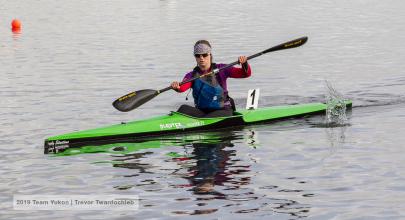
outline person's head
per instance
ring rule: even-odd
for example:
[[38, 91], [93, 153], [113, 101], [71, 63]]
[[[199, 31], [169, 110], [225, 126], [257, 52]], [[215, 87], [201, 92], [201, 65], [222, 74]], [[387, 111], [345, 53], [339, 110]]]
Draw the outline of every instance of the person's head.
[[206, 70], [210, 68], [212, 61], [213, 56], [212, 58], [211, 48], [212, 50], [210, 43], [206, 40], [200, 40], [196, 42], [194, 46], [194, 54], [197, 64], [202, 70]]

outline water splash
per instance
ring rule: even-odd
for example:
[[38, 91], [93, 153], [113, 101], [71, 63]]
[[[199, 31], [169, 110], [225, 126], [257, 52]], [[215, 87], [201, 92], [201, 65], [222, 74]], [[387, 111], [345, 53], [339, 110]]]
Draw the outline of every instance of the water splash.
[[349, 122], [348, 121], [346, 114], [346, 105], [345, 101], [347, 101], [348, 100], [344, 99], [343, 95], [337, 91], [336, 90], [328, 81], [325, 81], [327, 86], [328, 92], [326, 96], [326, 102], [327, 106], [326, 113], [326, 124], [329, 125], [334, 125], [338, 126], [345, 125]]

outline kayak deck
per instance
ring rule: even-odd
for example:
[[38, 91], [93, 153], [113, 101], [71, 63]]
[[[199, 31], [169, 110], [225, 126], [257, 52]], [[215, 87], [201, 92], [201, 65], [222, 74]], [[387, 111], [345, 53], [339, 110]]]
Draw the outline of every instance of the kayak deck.
[[[125, 139], [130, 139], [155, 135], [163, 135], [184, 132], [189, 132], [198, 130], [202, 131], [207, 130], [214, 130], [257, 123], [262, 123], [277, 120], [314, 114], [324, 113], [327, 109], [327, 105], [323, 103], [311, 103], [305, 104], [278, 106], [269, 107], [252, 110], [237, 110], [234, 115], [229, 117], [205, 118], [196, 118], [177, 112], [171, 112], [170, 114], [151, 118], [113, 125], [105, 127], [75, 132], [50, 137], [45, 140], [44, 150], [44, 154], [61, 152], [67, 148], [84, 146], [90, 143], [111, 143]], [[346, 107], [351, 107], [352, 101], [345, 101]]]

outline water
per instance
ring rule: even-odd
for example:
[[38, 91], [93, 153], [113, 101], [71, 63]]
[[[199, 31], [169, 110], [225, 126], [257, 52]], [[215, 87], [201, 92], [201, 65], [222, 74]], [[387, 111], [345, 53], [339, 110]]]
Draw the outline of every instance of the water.
[[[0, 90], [1, 98], [0, 163], [0, 219], [98, 219], [107, 217], [111, 219], [178, 219], [294, 219], [307, 217], [311, 219], [404, 219], [405, 171], [403, 126], [405, 122], [404, 31], [404, 3], [398, 0], [378, 1], [297, 1], [208, 1], [198, 2], [167, 0], [157, 1], [41, 1], [0, 1]], [[345, 98], [353, 100], [353, 109], [346, 113], [347, 121], [341, 126], [326, 126], [325, 115], [215, 133], [214, 137], [179, 137], [174, 141], [158, 141], [148, 149], [129, 151], [118, 147], [95, 153], [82, 153], [69, 156], [43, 155], [43, 139], [52, 135], [163, 114], [185, 103], [185, 94], [166, 92], [136, 110], [126, 113], [117, 112], [110, 104], [114, 99], [132, 90], [165, 88], [172, 80], [178, 80], [195, 65], [191, 47], [198, 39], [208, 39], [212, 43], [215, 62], [233, 62], [239, 54], [250, 55], [277, 44], [306, 35], [310, 40], [302, 47], [268, 54], [250, 61], [254, 72], [250, 79], [228, 81], [230, 91], [238, 106], [243, 108], [247, 89], [261, 88], [260, 106], [324, 101], [329, 90], [325, 80]], [[85, 195], [106, 194], [140, 195], [139, 211], [124, 212], [94, 211], [13, 211], [12, 200], [14, 194], [81, 194]], [[12, 34], [8, 25], [15, 16], [22, 21], [22, 33]]]

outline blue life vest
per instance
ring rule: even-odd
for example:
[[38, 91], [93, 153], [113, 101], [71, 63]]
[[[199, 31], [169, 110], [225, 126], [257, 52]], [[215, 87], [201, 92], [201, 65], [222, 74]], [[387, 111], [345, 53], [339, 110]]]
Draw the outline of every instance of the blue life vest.
[[[203, 77], [195, 80], [192, 85], [194, 102], [196, 107], [199, 109], [208, 110], [216, 110], [223, 109], [225, 100], [224, 91], [220, 84], [218, 82], [215, 75], [211, 75], [209, 76]], [[201, 75], [197, 72], [197, 66], [194, 70], [194, 77]], [[215, 64], [212, 64], [213, 68], [217, 68]]]

